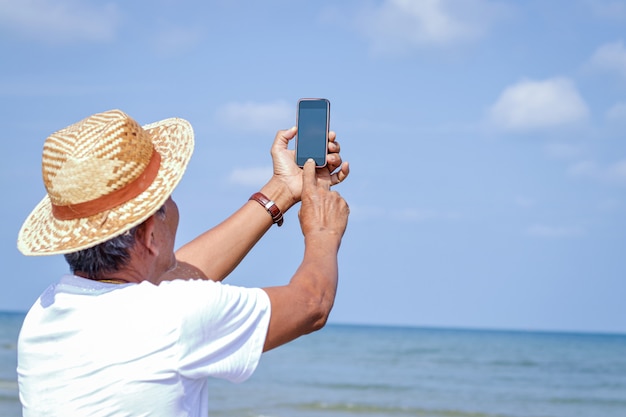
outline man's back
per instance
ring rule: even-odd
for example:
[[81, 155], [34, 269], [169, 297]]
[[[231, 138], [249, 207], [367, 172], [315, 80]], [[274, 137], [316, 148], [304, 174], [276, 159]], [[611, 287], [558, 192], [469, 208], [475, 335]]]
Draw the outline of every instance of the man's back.
[[[18, 346], [18, 375], [24, 416], [59, 415], [99, 416], [120, 415], [206, 416], [208, 412], [207, 377], [213, 376], [239, 381], [246, 379], [255, 368], [261, 354], [269, 315], [267, 299], [262, 290], [246, 290], [207, 281], [173, 281], [156, 286], [147, 282], [127, 285], [106, 284], [73, 276], [64, 276], [59, 284], [50, 287], [32, 308], [24, 323]], [[210, 302], [214, 308], [206, 309]]]

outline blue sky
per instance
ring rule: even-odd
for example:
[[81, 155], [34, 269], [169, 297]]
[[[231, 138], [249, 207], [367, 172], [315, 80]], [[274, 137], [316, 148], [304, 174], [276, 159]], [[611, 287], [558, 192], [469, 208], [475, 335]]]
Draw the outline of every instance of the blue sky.
[[[275, 131], [295, 124], [295, 104], [299, 97], [327, 97], [331, 102], [331, 128], [336, 131], [352, 170], [350, 178], [336, 189], [348, 200], [352, 212], [340, 255], [340, 286], [331, 322], [344, 323], [626, 332], [626, 1], [609, 0], [501, 1], [474, 0], [298, 1], [174, 1], [0, 0], [0, 118], [1, 179], [5, 197], [0, 218], [2, 265], [0, 310], [26, 310], [44, 288], [67, 270], [62, 257], [22, 257], [14, 246], [21, 222], [44, 194], [39, 157], [46, 136], [93, 113], [119, 107], [144, 124], [174, 116], [189, 119], [196, 132], [196, 150], [185, 177], [174, 195], [181, 211], [178, 245], [221, 220], [245, 202], [270, 174], [269, 148]], [[283, 228], [273, 228], [229, 279], [230, 283], [251, 286], [275, 285], [287, 281], [301, 260], [302, 242], [295, 209], [288, 213]]]

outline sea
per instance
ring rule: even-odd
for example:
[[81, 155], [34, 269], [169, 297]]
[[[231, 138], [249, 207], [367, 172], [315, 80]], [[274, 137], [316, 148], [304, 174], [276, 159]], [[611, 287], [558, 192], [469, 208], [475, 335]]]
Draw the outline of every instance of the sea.
[[[256, 373], [247, 381], [238, 385], [218, 380], [210, 380], [210, 415], [225, 417], [406, 417], [626, 417], [626, 334], [601, 334], [365, 326], [330, 324], [321, 330], [263, 355]], [[21, 416], [16, 379], [16, 341], [24, 315], [17, 313], [0, 313], [0, 417]]]

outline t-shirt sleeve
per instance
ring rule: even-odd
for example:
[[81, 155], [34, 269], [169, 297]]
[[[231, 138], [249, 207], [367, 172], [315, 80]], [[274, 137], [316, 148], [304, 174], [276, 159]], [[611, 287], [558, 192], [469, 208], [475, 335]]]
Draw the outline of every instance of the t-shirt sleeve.
[[211, 377], [221, 378], [234, 382], [241, 382], [249, 378], [256, 368], [262, 353], [271, 313], [270, 301], [266, 292], [258, 288], [244, 288], [211, 281], [198, 280], [196, 281], [172, 281], [170, 285], [180, 286], [185, 297], [179, 300], [182, 313], [178, 339], [179, 349], [179, 372], [185, 377], [193, 379]]

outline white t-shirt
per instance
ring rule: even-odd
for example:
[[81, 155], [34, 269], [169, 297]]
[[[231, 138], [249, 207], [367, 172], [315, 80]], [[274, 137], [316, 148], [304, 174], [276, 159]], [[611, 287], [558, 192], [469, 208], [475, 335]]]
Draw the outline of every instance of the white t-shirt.
[[30, 310], [23, 324], [18, 343], [18, 379], [24, 417], [39, 416], [129, 416], [206, 417], [208, 413], [208, 377], [215, 377], [240, 382], [248, 378], [256, 368], [261, 355], [270, 317], [270, 301], [264, 290], [243, 288], [202, 280], [164, 282], [157, 286], [148, 282], [137, 284], [108, 284], [68, 275], [46, 290]]

